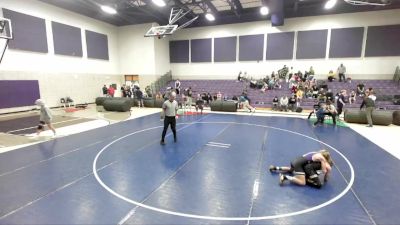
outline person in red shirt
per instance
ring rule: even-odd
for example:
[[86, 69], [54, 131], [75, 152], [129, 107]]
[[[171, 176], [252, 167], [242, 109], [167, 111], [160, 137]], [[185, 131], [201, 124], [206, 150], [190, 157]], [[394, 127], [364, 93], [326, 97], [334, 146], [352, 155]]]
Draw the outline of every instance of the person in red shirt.
[[114, 97], [115, 91], [115, 90], [112, 86], [111, 84], [108, 89], [108, 94], [110, 97]]

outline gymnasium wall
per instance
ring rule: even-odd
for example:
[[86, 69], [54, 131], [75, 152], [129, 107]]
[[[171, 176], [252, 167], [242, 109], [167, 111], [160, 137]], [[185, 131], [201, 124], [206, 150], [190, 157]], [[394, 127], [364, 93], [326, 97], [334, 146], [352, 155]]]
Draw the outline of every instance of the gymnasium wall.
[[[286, 19], [284, 26], [272, 27], [270, 21], [265, 21], [185, 29], [176, 33], [171, 37], [171, 41], [184, 40], [212, 39], [212, 57], [211, 62], [170, 63], [173, 76], [183, 79], [231, 79], [236, 77], [239, 71], [245, 71], [254, 78], [264, 76], [283, 67], [283, 65], [293, 66], [295, 70], [308, 70], [310, 66], [314, 67], [318, 77], [325, 78], [330, 69], [335, 70], [342, 63], [346, 66], [348, 75], [354, 79], [392, 79], [396, 66], [400, 65], [400, 56], [374, 56], [375, 49], [385, 41], [375, 41], [379, 43], [372, 47], [372, 51], [366, 52], [367, 27], [400, 24], [400, 10], [387, 10], [383, 11], [332, 15]], [[214, 45], [222, 46], [218, 39], [223, 37], [237, 37], [236, 60], [221, 61], [220, 58], [229, 58], [229, 56], [221, 56], [214, 53]], [[261, 53], [250, 45], [245, 48], [250, 55], [240, 53], [240, 43], [246, 44], [246, 40], [239, 40], [253, 38], [249, 43], [258, 43], [260, 33], [264, 37], [264, 46]], [[302, 46], [309, 45], [307, 36], [315, 37], [310, 46], [319, 45], [314, 48], [310, 47], [301, 49], [297, 47], [297, 41], [302, 41]], [[330, 43], [337, 45], [338, 40], [348, 40], [343, 44], [343, 48], [335, 48], [329, 51]], [[269, 41], [281, 46], [271, 52], [267, 51], [266, 46]], [[400, 35], [397, 34], [388, 39], [393, 48], [398, 49], [398, 41], [390, 41]], [[285, 43], [290, 43], [293, 40], [293, 50]], [[390, 32], [390, 27], [379, 32]], [[266, 36], [271, 33], [275, 34], [268, 37], [273, 37], [269, 40]], [[294, 31], [294, 41], [290, 33]], [[346, 56], [343, 58], [333, 58], [338, 56]], [[355, 28], [345, 30], [338, 28]], [[392, 50], [396, 55], [398, 50]], [[382, 49], [388, 52], [390, 49]], [[214, 59], [215, 55], [219, 59]]]
[[[0, 80], [37, 80], [39, 83], [40, 94], [41, 98], [45, 99], [50, 107], [60, 106], [59, 99], [68, 95], [78, 103], [93, 102], [95, 97], [101, 95], [101, 89], [104, 84], [110, 84], [114, 83], [121, 84], [123, 77], [119, 71], [117, 27], [83, 16], [37, 1], [29, 0], [0, 0], [0, 7], [18, 15], [35, 17], [45, 22], [45, 26], [47, 43], [47, 51], [40, 52], [35, 49], [29, 49], [30, 46], [23, 46], [18, 50], [14, 47], [8, 48], [0, 65]], [[104, 51], [102, 52], [91, 51], [87, 46], [86, 37], [87, 31], [90, 31], [92, 43], [96, 44], [107, 42], [108, 53], [108, 60], [102, 56], [107, 56]], [[0, 113], [4, 113], [31, 109], [32, 105], [25, 107], [17, 107], [5, 109], [0, 109]], [[88, 57], [88, 50], [93, 55]], [[57, 40], [68, 44], [60, 44]], [[0, 9], [0, 15], [4, 11]]]

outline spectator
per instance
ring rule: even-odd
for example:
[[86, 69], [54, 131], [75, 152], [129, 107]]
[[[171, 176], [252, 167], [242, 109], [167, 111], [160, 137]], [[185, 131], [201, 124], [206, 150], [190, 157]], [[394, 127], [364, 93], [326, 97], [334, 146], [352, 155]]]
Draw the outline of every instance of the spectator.
[[355, 103], [356, 101], [356, 94], [354, 90], [352, 90], [350, 94], [349, 100], [349, 104]]
[[159, 100], [163, 99], [161, 92], [158, 92], [156, 95], [156, 100]]
[[341, 63], [337, 70], [337, 72], [339, 76], [339, 82], [343, 81], [342, 80], [342, 78], [345, 83], [347, 81], [345, 79], [346, 67], [342, 64]]
[[124, 83], [121, 87], [121, 93], [122, 97], [126, 97], [125, 89], [125, 85]]
[[238, 83], [240, 81], [242, 81], [242, 71], [240, 71], [238, 75], [237, 79]]
[[361, 97], [363, 97], [365, 94], [365, 87], [363, 83], [359, 83], [357, 86], [357, 94]]
[[325, 103], [327, 99], [325, 95], [323, 94], [319, 94], [317, 100], [318, 98], [318, 102], [323, 103]]
[[295, 111], [296, 107], [296, 103], [297, 103], [295, 94], [294, 94], [289, 98], [288, 105], [288, 109], [292, 111], [292, 112]]
[[142, 107], [144, 107], [143, 100], [143, 92], [139, 89], [141, 88], [137, 88], [136, 91], [136, 95], [138, 102], [139, 108]]
[[312, 65], [309, 70], [309, 75], [315, 75], [315, 72]]
[[273, 99], [272, 103], [273, 107], [272, 109], [273, 111], [277, 111], [278, 109], [278, 104], [279, 100], [277, 96], [276, 95]]
[[130, 87], [129, 86], [125, 86], [124, 93], [125, 97], [131, 98], [132, 97], [132, 93]]
[[208, 91], [207, 96], [207, 104], [209, 107], [210, 101], [214, 100], [213, 99], [210, 93]]
[[204, 106], [203, 108], [204, 103], [204, 99], [203, 101], [200, 96], [198, 96], [196, 102], [195, 106], [196, 112], [198, 112], [199, 108], [202, 115], [203, 111]]
[[306, 98], [310, 99], [314, 97], [313, 96], [312, 89], [308, 89], [305, 95], [306, 97]]
[[345, 90], [341, 90], [339, 96], [338, 95], [337, 106], [337, 115], [340, 116], [342, 112], [343, 108], [345, 105], [345, 100], [346, 92]]
[[114, 97], [115, 91], [115, 90], [111, 84], [108, 89], [108, 94], [110, 97]]
[[334, 95], [331, 89], [328, 89], [328, 90], [325, 95], [327, 99], [327, 100], [334, 101]]
[[318, 98], [318, 89], [316, 85], [315, 84], [312, 86], [312, 90], [313, 96], [314, 98]]
[[328, 81], [331, 82], [335, 80], [335, 72], [334, 74], [333, 70], [330, 70], [328, 74]]
[[181, 94], [180, 93], [181, 83], [178, 78], [175, 82], [175, 90], [177, 95]]
[[373, 127], [372, 114], [375, 108], [375, 104], [376, 96], [375, 96], [373, 91], [368, 91], [368, 95], [364, 97], [364, 99], [360, 107], [360, 111], [365, 105], [366, 107], [366, 115], [368, 123], [367, 127]]
[[302, 89], [300, 87], [297, 91], [296, 95], [297, 99], [297, 107], [299, 107], [301, 102], [303, 98], [304, 93]]
[[191, 88], [190, 86], [187, 90], [185, 95], [187, 96], [187, 104], [189, 108], [189, 111], [191, 111], [192, 101], [192, 97], [193, 93]]
[[217, 96], [217, 99], [215, 100], [220, 100], [221, 102], [222, 98], [222, 95], [220, 91], [219, 91], [216, 96]]
[[108, 93], [108, 90], [106, 85], [104, 85], [102, 89], [103, 96], [106, 97], [107, 97]]
[[288, 108], [288, 103], [289, 101], [287, 97], [288, 96], [283, 96], [282, 98], [281, 96], [280, 103], [281, 110], [284, 110], [286, 113]]
[[290, 67], [289, 75], [288, 80], [290, 80], [294, 74], [294, 70], [293, 67]]

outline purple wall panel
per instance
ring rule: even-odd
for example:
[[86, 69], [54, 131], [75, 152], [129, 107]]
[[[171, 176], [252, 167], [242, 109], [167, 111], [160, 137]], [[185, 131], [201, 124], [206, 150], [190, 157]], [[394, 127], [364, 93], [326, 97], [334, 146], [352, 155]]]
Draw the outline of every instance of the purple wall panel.
[[366, 57], [387, 56], [400, 56], [400, 25], [389, 25], [387, 26], [374, 26], [368, 27], [366, 46], [365, 55]]
[[40, 98], [39, 84], [37, 80], [0, 80], [0, 108], [8, 108], [26, 106], [33, 106], [36, 99]]
[[55, 54], [71, 56], [75, 56], [82, 57], [82, 48], [81, 29], [76, 27], [71, 26], [55, 22], [52, 22], [52, 28]]
[[191, 62], [211, 62], [211, 58], [212, 52], [211, 53], [212, 47], [212, 39], [194, 39], [192, 40], [191, 41]]
[[7, 18], [11, 20], [13, 35], [13, 39], [9, 41], [9, 48], [12, 49], [28, 51], [44, 53], [48, 53], [48, 49], [46, 27], [44, 19], [24, 14], [3, 8], [3, 17]]
[[296, 59], [308, 59], [325, 58], [326, 54], [327, 38], [327, 34], [328, 30], [313, 30], [311, 31], [299, 31], [297, 37], [297, 46]]
[[189, 61], [189, 40], [182, 40], [178, 41], [171, 41], [169, 42], [170, 54], [170, 63], [188, 63]]
[[291, 59], [293, 58], [294, 38], [294, 32], [283, 32], [281, 33], [269, 33], [267, 37], [267, 42], [266, 59], [269, 60], [276, 60]]
[[214, 38], [214, 62], [229, 62], [236, 61], [236, 49], [237, 37], [236, 36], [232, 37]]
[[331, 32], [331, 36], [329, 52], [329, 58], [333, 58], [356, 57], [361, 57], [364, 29], [363, 27], [358, 27], [354, 28], [332, 29]]
[[239, 39], [239, 61], [258, 61], [263, 59], [264, 36], [263, 34], [262, 34], [258, 35], [254, 35], [240, 36]]
[[107, 35], [102, 34], [95, 32], [87, 30], [85, 32], [86, 35], [87, 53], [88, 58], [99, 59], [105, 60], [109, 60], [108, 43], [108, 39]]

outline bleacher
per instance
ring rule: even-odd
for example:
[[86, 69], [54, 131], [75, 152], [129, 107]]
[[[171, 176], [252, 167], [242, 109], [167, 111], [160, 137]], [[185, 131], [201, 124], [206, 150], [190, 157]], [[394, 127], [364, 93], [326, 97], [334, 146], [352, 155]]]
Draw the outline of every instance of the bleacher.
[[[211, 93], [212, 96], [220, 91], [223, 96], [227, 96], [229, 100], [234, 96], [240, 96], [243, 90], [247, 87], [247, 92], [252, 105], [258, 108], [272, 108], [272, 99], [276, 96], [280, 97], [284, 95], [290, 96], [291, 94], [288, 83], [283, 82], [281, 89], [268, 90], [264, 93], [259, 90], [261, 89], [250, 88], [248, 83], [242, 82], [237, 82], [237, 80], [180, 80], [181, 84], [181, 90], [192, 86], [193, 96], [194, 97], [199, 93]], [[364, 84], [366, 88], [372, 87], [375, 90], [377, 98], [376, 104], [377, 108], [381, 108], [391, 110], [400, 110], [400, 105], [394, 105], [390, 99], [395, 95], [400, 95], [400, 87], [398, 83], [391, 80], [353, 80], [350, 82], [340, 82], [336, 81], [330, 82], [326, 82], [328, 89], [331, 89], [334, 94], [343, 89], [347, 90], [349, 95], [351, 90], [356, 90], [357, 84], [362, 83]], [[312, 109], [317, 100], [315, 99], [308, 99], [304, 98], [300, 105], [304, 109]], [[363, 100], [358, 96], [355, 103], [346, 105], [345, 108], [358, 108]], [[164, 88], [161, 88], [161, 92], [164, 93], [167, 87], [174, 87], [174, 81], [170, 81]], [[179, 95], [178, 100], [181, 99]]]

